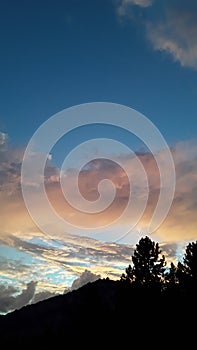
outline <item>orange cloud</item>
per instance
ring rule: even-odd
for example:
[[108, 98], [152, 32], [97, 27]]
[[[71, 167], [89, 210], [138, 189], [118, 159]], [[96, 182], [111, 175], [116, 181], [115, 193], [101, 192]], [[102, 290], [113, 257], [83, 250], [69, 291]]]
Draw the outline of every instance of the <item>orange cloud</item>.
[[[59, 181], [59, 169], [51, 166], [49, 161], [45, 172], [45, 182], [46, 190], [50, 203], [60, 216], [72, 224], [84, 227], [100, 227], [102, 231], [102, 226], [109, 225], [117, 219], [117, 227], [121, 229], [121, 225], [132, 223], [132, 210], [121, 222], [121, 215], [124, 211], [127, 205], [131, 187], [131, 194], [136, 205], [144, 198], [147, 188], [149, 192], [149, 196], [146, 209], [138, 225], [139, 230], [145, 228], [148, 224], [152, 215], [157, 202], [160, 189], [160, 181], [158, 169], [154, 158], [150, 153], [138, 153], [138, 158], [143, 165], [148, 179], [148, 189], [145, 181], [138, 182], [141, 176], [140, 169], [136, 167], [133, 156], [123, 155], [121, 161], [129, 169], [129, 173], [124, 171], [120, 166], [111, 161], [100, 159], [95, 160], [90, 163], [88, 167], [84, 168], [79, 175], [79, 189], [83, 197], [89, 201], [94, 201], [99, 197], [98, 186], [101, 180], [108, 179], [112, 182], [115, 189], [115, 197], [113, 201], [107, 209], [95, 214], [90, 214], [81, 212], [73, 207], [65, 200]], [[196, 164], [197, 145], [195, 141], [177, 143], [171, 150], [174, 159], [176, 171], [176, 190], [174, 199], [171, 209], [163, 223], [156, 233], [163, 241], [173, 241], [190, 240], [196, 238], [196, 197], [197, 163]], [[17, 231], [24, 235], [30, 232], [36, 232], [38, 229], [30, 217], [24, 203], [21, 192], [20, 183], [20, 169], [22, 160], [23, 150], [9, 148], [0, 152], [1, 161], [0, 173], [1, 195], [0, 194], [1, 210], [0, 214], [1, 226], [1, 232], [8, 232], [13, 233]], [[33, 191], [32, 202], [42, 214], [43, 219], [48, 226], [50, 223], [50, 219], [47, 215], [41, 201], [39, 201], [39, 187]], [[77, 169], [73, 169], [67, 174], [66, 183], [72, 195], [73, 182], [77, 175]], [[159, 157], [165, 158], [165, 149], [159, 152]], [[166, 169], [166, 178], [168, 175], [168, 169]]]

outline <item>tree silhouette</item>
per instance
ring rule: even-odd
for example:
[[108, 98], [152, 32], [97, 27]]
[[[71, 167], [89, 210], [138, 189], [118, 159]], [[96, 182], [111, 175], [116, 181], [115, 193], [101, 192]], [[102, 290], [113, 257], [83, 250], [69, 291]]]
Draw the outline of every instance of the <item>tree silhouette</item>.
[[168, 272], [165, 273], [165, 285], [164, 291], [167, 292], [167, 295], [172, 297], [174, 295], [178, 296], [182, 290], [182, 288], [184, 285], [185, 276], [185, 272], [183, 264], [179, 262], [177, 266], [176, 266], [172, 261]]
[[176, 268], [176, 276], [179, 286], [184, 287], [185, 283], [186, 285], [187, 280], [186, 269], [183, 263], [179, 261]]
[[187, 275], [193, 279], [197, 280], [197, 241], [195, 242], [189, 243], [186, 248], [186, 250], [183, 261], [184, 261], [184, 264]]
[[178, 290], [182, 293], [188, 292], [189, 290], [192, 291], [196, 291], [197, 285], [197, 240], [196, 242], [192, 242], [187, 245], [184, 256], [183, 257], [183, 261], [178, 263], [176, 267], [172, 262], [169, 270], [165, 275], [166, 288], [169, 290], [170, 289], [174, 289]]
[[133, 281], [133, 276], [134, 278], [133, 274], [133, 270], [130, 264], [129, 264], [128, 268], [125, 269], [126, 275], [124, 272], [121, 276], [121, 281], [129, 283], [132, 281]]
[[166, 273], [165, 278], [165, 279], [167, 283], [168, 287], [173, 287], [179, 283], [178, 272], [177, 274], [178, 268], [174, 265], [175, 264], [171, 262], [170, 268], [168, 273]]
[[136, 245], [136, 249], [132, 257], [132, 267], [131, 265], [124, 271], [127, 273], [122, 275], [121, 280], [134, 283], [135, 285], [142, 286], [150, 287], [157, 286], [161, 286], [165, 269], [165, 258], [163, 254], [161, 257], [161, 251], [158, 243], [156, 243], [146, 236], [145, 238], [141, 238], [138, 244]]
[[192, 242], [187, 245], [182, 263], [179, 262], [178, 270], [179, 276], [179, 281], [184, 287], [194, 289], [196, 290], [197, 286], [197, 240], [196, 242]]

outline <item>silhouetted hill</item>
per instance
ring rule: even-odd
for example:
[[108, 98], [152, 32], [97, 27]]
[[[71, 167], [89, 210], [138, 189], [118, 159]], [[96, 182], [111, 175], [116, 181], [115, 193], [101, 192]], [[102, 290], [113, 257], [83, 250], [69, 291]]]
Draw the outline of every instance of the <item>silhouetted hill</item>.
[[100, 280], [93, 283], [89, 283], [79, 289], [66, 294], [51, 298], [35, 304], [26, 306], [21, 309], [0, 317], [0, 329], [1, 337], [7, 345], [10, 342], [22, 344], [29, 343], [29, 341], [37, 340], [51, 343], [51, 341], [60, 341], [60, 338], [69, 338], [76, 337], [76, 332], [79, 336], [90, 332], [96, 334], [99, 330], [94, 327], [99, 327], [104, 332], [108, 332], [107, 328], [116, 310], [120, 283], [115, 281], [104, 280]]
[[[30, 305], [6, 315], [0, 317], [0, 332], [2, 348], [12, 345], [27, 348], [31, 344], [43, 349], [55, 346], [64, 342], [71, 342], [74, 344], [80, 339], [81, 345], [85, 345], [90, 339], [94, 339], [96, 343], [108, 340], [115, 343], [122, 338], [122, 342], [125, 342], [139, 333], [143, 335], [141, 340], [144, 341], [149, 334], [153, 333], [156, 335], [159, 330], [164, 328], [168, 329], [181, 326], [188, 307], [192, 311], [191, 307], [196, 307], [193, 299], [189, 300], [188, 296], [184, 295], [178, 295], [175, 293], [162, 295], [156, 291], [133, 288], [119, 281], [100, 279], [71, 292], [45, 300], [36, 304]], [[187, 319], [187, 324], [188, 330], [192, 323], [191, 319]], [[187, 330], [184, 324], [184, 329], [185, 335]]]

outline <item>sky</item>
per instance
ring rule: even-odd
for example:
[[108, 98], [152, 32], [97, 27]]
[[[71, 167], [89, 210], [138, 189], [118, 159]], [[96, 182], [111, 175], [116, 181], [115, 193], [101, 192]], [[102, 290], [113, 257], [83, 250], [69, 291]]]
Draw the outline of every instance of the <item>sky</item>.
[[[197, 6], [196, 0], [119, 0], [17, 1], [9, 0], [0, 2], [0, 206], [0, 313], [6, 313], [22, 306], [66, 291], [99, 277], [119, 278], [131, 261], [131, 256], [137, 240], [145, 233], [157, 203], [161, 187], [158, 168], [155, 158], [163, 165], [163, 176], [166, 186], [170, 186], [172, 175], [166, 165], [167, 149], [170, 150], [175, 167], [176, 181], [173, 201], [165, 219], [151, 237], [159, 243], [169, 262], [181, 258], [183, 249], [188, 242], [197, 239], [196, 225], [197, 133]], [[169, 148], [159, 148], [153, 155], [143, 140], [118, 126], [95, 123], [78, 127], [59, 139], [52, 147], [47, 157], [44, 176], [44, 186], [50, 202], [57, 214], [79, 229], [75, 232], [61, 231], [47, 211], [40, 198], [40, 183], [34, 181], [35, 171], [31, 166], [31, 205], [42, 218], [44, 231], [31, 217], [25, 204], [21, 187], [21, 168], [24, 161], [24, 153], [31, 138], [37, 130], [53, 116], [77, 105], [90, 104], [95, 102], [122, 105], [137, 111], [153, 123], [163, 136]], [[63, 188], [68, 191], [75, 204], [79, 204], [75, 188], [77, 178], [80, 192], [91, 204], [99, 198], [98, 188], [102, 179], [109, 179], [114, 185], [115, 199], [107, 209], [95, 214], [81, 212], [65, 201], [60, 184], [60, 174], [65, 157], [79, 145], [79, 150], [72, 154], [63, 169]], [[136, 208], [144, 201], [148, 187], [148, 198], [141, 221], [125, 238], [122, 234], [132, 223], [131, 211], [122, 217], [121, 213], [125, 210], [130, 193], [132, 187], [132, 197]], [[108, 201], [112, 194], [107, 184], [102, 182], [104, 199]], [[32, 155], [40, 159], [43, 151], [38, 146]], [[168, 191], [164, 188], [164, 207], [168, 201]], [[110, 146], [105, 139], [114, 139], [118, 142]], [[78, 232], [88, 228], [90, 233], [82, 235]], [[88, 163], [88, 151], [93, 155], [93, 160]], [[95, 138], [101, 140], [94, 145], [89, 142]], [[88, 148], [80, 148], [82, 142], [87, 142]], [[68, 115], [66, 125], [73, 121]], [[95, 227], [99, 228], [96, 234], [92, 234]], [[51, 135], [55, 133], [55, 129], [50, 129]], [[130, 153], [128, 147], [138, 155]], [[107, 159], [99, 156], [103, 152]], [[142, 131], [146, 133], [146, 128], [142, 126]], [[83, 164], [79, 175], [79, 165]], [[144, 178], [144, 170], [148, 180]]]

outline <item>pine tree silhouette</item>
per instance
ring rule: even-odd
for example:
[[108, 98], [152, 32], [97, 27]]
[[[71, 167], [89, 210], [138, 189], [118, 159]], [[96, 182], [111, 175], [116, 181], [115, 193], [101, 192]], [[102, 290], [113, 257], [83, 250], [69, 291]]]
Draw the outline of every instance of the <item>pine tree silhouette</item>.
[[136, 246], [136, 248], [132, 257], [132, 264], [125, 270], [126, 274], [123, 274], [121, 278], [122, 281], [133, 283], [137, 286], [143, 286], [150, 287], [161, 286], [164, 278], [165, 264], [166, 266], [164, 254], [161, 257], [161, 251], [158, 243], [156, 243], [146, 236], [145, 238], [141, 238], [139, 242]]
[[182, 272], [181, 278], [180, 281], [184, 286], [184, 287], [193, 291], [197, 291], [197, 240], [196, 242], [192, 242], [187, 245], [184, 256], [183, 260], [183, 264], [181, 264]]

